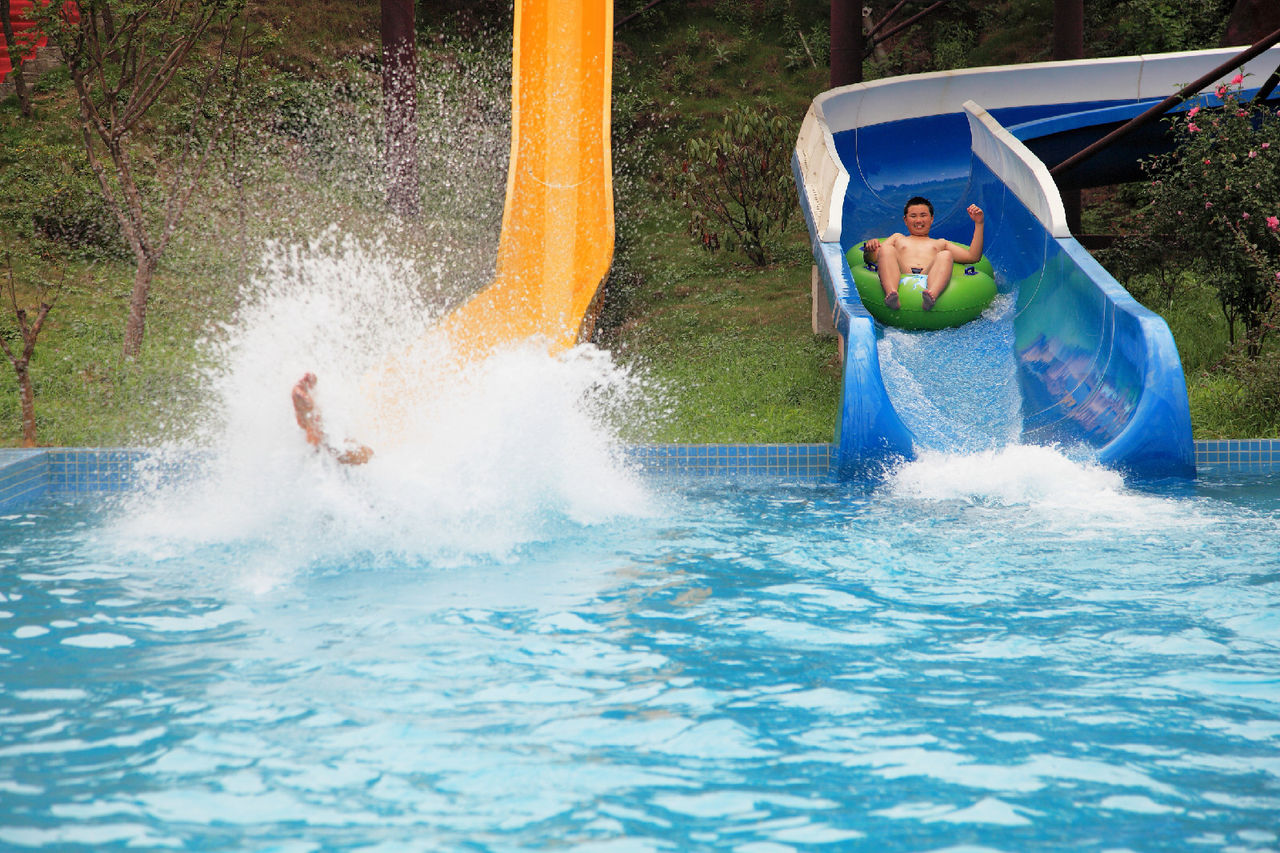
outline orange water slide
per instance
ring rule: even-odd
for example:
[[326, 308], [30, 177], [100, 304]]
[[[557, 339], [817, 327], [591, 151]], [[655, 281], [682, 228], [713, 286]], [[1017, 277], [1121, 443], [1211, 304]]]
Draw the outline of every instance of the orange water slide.
[[517, 0], [513, 46], [513, 104], [510, 165], [495, 281], [443, 322], [451, 335], [484, 346], [542, 336], [555, 352], [573, 346], [583, 332], [593, 300], [610, 267], [615, 242], [610, 143], [612, 36], [612, 0]]
[[[565, 351], [591, 332], [595, 300], [612, 261], [614, 226], [610, 129], [613, 13], [611, 0], [516, 0], [513, 47], [511, 150], [503, 221], [494, 281], [426, 332], [424, 338], [374, 371], [368, 390], [374, 397], [374, 410], [386, 417], [421, 391], [421, 385], [484, 357], [498, 347], [535, 338], [544, 340], [552, 353]], [[426, 364], [447, 351], [444, 364]]]
[[516, 0], [512, 61], [512, 133], [505, 206], [494, 281], [427, 331], [419, 341], [382, 365], [369, 376], [370, 413], [382, 432], [397, 433], [405, 415], [435, 385], [502, 346], [538, 338], [555, 354], [567, 350], [590, 332], [596, 299], [611, 263], [615, 243], [610, 132], [613, 9], [611, 0]]

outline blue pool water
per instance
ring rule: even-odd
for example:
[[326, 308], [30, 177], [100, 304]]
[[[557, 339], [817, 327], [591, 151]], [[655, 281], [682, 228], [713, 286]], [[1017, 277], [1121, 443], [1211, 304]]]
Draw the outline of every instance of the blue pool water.
[[239, 520], [221, 524], [173, 498], [44, 506], [0, 522], [0, 849], [269, 851], [786, 850], [1264, 850], [1280, 848], [1280, 481], [1210, 474], [1197, 483], [1145, 489], [1046, 449], [1014, 447], [971, 455], [927, 454], [872, 484], [638, 480], [627, 507], [594, 519], [555, 499], [521, 497], [521, 527], [499, 549], [470, 547], [459, 516], [446, 518], [448, 529], [378, 527], [386, 505], [305, 502], [266, 532]]

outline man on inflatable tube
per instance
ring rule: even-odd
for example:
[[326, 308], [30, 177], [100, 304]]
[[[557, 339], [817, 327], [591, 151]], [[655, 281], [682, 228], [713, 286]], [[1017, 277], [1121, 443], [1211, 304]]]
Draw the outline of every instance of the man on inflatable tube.
[[897, 311], [900, 306], [898, 290], [901, 276], [908, 272], [927, 276], [927, 284], [922, 296], [923, 311], [930, 311], [951, 280], [954, 264], [972, 264], [981, 260], [983, 245], [984, 213], [975, 203], [966, 209], [974, 224], [974, 233], [969, 247], [929, 236], [935, 214], [929, 199], [917, 196], [909, 199], [904, 207], [904, 221], [908, 234], [895, 233], [883, 241], [872, 238], [864, 244], [864, 259], [868, 265], [875, 264], [884, 294], [884, 306]]

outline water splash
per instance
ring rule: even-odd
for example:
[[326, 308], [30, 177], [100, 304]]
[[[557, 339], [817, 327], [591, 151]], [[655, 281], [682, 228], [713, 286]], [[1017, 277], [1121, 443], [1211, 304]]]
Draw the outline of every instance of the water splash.
[[1195, 503], [1128, 488], [1121, 473], [1101, 466], [1082, 452], [1071, 453], [1056, 447], [1017, 444], [969, 453], [922, 452], [917, 459], [890, 471], [881, 492], [889, 500], [908, 502], [924, 519], [956, 514], [947, 507], [981, 510], [974, 518], [987, 518], [1003, 526], [1066, 531], [1086, 537], [1108, 531], [1155, 532], [1174, 526], [1186, 529], [1213, 523], [1211, 516], [1201, 514]]
[[[591, 525], [650, 511], [647, 493], [622, 457], [617, 435], [626, 423], [646, 417], [648, 394], [643, 378], [614, 364], [609, 354], [586, 344], [554, 358], [538, 340], [505, 349], [433, 385], [421, 384], [393, 441], [379, 425], [366, 393], [370, 370], [430, 328], [442, 312], [423, 297], [422, 281], [440, 273], [397, 258], [388, 245], [363, 245], [332, 230], [306, 246], [274, 246], [260, 276], [242, 297], [242, 309], [209, 349], [207, 382], [213, 414], [199, 428], [199, 446], [210, 449], [199, 476], [182, 486], [157, 486], [137, 498], [119, 531], [153, 556], [250, 544], [254, 559], [289, 569], [329, 562], [447, 565], [479, 560], [506, 560], [531, 543], [581, 533]], [[309, 369], [321, 378], [315, 394], [330, 434], [337, 442], [348, 436], [373, 445], [376, 455], [368, 465], [350, 469], [308, 448], [294, 420], [289, 389]]]

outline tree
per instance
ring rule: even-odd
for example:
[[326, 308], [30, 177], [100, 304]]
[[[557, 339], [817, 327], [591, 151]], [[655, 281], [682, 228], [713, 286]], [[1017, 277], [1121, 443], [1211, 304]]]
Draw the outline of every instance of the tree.
[[9, 62], [21, 113], [23, 117], [30, 118], [32, 108], [21, 69], [24, 62], [24, 48], [16, 41], [12, 17], [10, 0], [0, 0], [0, 26], [2, 26], [5, 47]]
[[7, 273], [6, 287], [11, 311], [17, 323], [22, 342], [21, 351], [16, 355], [5, 335], [0, 335], [0, 348], [8, 358], [16, 374], [21, 402], [23, 447], [35, 447], [37, 443], [37, 428], [35, 416], [34, 391], [29, 372], [30, 362], [45, 321], [56, 300], [56, 295], [46, 299], [46, 293], [42, 293], [34, 321], [30, 321], [28, 309], [19, 306], [17, 298], [11, 259], [7, 251], [4, 259]]
[[[78, 16], [69, 20], [60, 13], [68, 0], [58, 0], [46, 17], [61, 46], [76, 92], [84, 150], [106, 204], [118, 220], [134, 257], [136, 268], [124, 338], [123, 356], [131, 359], [139, 355], [145, 334], [147, 305], [153, 276], [232, 114], [239, 62], [229, 60], [228, 45], [245, 0], [80, 0]], [[152, 134], [157, 114], [181, 132], [172, 135]], [[243, 58], [244, 32], [242, 28], [239, 58]]]
[[784, 231], [797, 204], [790, 168], [790, 154], [796, 135], [795, 123], [772, 108], [737, 105], [726, 113], [720, 131], [690, 140], [678, 183], [681, 201], [691, 215], [690, 232], [708, 250], [739, 248], [755, 265], [764, 266], [770, 261], [769, 239], [774, 231]]

